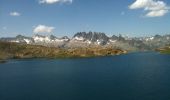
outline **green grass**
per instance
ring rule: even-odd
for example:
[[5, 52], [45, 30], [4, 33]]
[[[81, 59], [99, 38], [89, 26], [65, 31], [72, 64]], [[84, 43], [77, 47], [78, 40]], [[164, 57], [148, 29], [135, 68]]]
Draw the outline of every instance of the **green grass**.
[[160, 53], [166, 54], [170, 54], [170, 50], [166, 50], [164, 51], [160, 51]]
[[165, 48], [160, 48], [155, 51], [157, 51], [163, 54], [170, 54], [170, 48], [168, 47], [163, 47]]

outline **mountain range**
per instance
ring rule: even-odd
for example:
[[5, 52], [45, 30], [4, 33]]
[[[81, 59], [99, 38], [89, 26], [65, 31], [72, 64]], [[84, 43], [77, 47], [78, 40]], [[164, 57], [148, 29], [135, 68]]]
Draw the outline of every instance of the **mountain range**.
[[40, 45], [50, 47], [69, 48], [74, 48], [93, 47], [101, 47], [99, 46], [106, 47], [113, 47], [113, 48], [125, 50], [130, 51], [143, 51], [152, 50], [170, 45], [170, 35], [166, 35], [160, 36], [162, 35], [157, 35], [150, 37], [132, 37], [134, 38], [129, 37], [125, 37], [121, 35], [118, 36], [114, 35], [110, 37], [105, 34], [106, 33], [96, 32], [78, 32], [71, 38], [69, 38], [66, 36], [59, 38], [53, 35], [46, 36], [40, 35], [37, 34], [32, 37], [28, 37], [20, 35], [17, 36], [12, 38], [0, 38], [0, 41], [7, 42], [13, 42], [27, 44], [36, 45]]

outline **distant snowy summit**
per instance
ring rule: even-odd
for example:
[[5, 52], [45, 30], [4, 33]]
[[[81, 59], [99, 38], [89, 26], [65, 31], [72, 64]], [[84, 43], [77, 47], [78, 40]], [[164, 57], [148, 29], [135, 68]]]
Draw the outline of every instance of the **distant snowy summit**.
[[53, 35], [46, 36], [40, 35], [37, 34], [32, 37], [27, 37], [20, 35], [17, 36], [13, 38], [0, 38], [0, 41], [9, 42], [24, 43], [26, 44], [39, 45], [51, 47], [71, 48], [88, 47], [98, 46], [107, 47], [111, 47], [119, 49], [131, 51], [138, 50], [150, 50], [163, 47], [169, 45], [170, 43], [170, 35], [166, 35], [162, 36], [160, 35], [156, 35], [152, 37], [142, 37], [138, 38], [136, 37], [132, 38], [128, 37], [124, 37], [121, 35], [118, 36], [114, 35], [110, 37], [108, 37], [105, 33], [95, 32], [87, 32], [89, 33], [83, 32], [78, 32], [71, 38], [69, 38], [66, 36], [59, 38]]

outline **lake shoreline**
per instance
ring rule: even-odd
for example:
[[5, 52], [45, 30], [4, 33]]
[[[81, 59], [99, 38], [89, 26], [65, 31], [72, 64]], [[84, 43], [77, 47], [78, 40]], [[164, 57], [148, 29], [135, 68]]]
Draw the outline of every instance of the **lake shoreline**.
[[70, 57], [69, 56], [67, 57], [54, 57], [56, 58], [48, 57], [28, 57], [22, 58], [16, 57], [12, 58], [0, 59], [0, 64], [5, 63], [6, 63], [11, 60], [23, 60], [36, 59], [43, 59], [52, 60], [50, 59], [54, 60], [57, 59], [55, 60], [59, 59], [63, 59], [61, 60], [66, 59], [81, 59], [92, 58], [96, 58], [107, 57], [116, 56], [128, 54], [129, 53], [126, 53], [122, 54], [118, 54], [112, 55], [98, 56], [87, 56], [81, 57], [83, 56], [78, 56], [72, 57], [74, 56]]
[[62, 48], [48, 47], [36, 45], [32, 45], [22, 44], [6, 42], [0, 42], [1, 47], [0, 48], [0, 62], [6, 62], [3, 60], [14, 59], [24, 59], [41, 58], [47, 58], [51, 59], [64, 58], [62, 59], [69, 58], [84, 58], [93, 57], [108, 56], [124, 54], [128, 53], [127, 51], [119, 49], [116, 49], [112, 47], [95, 47], [77, 48]]
[[127, 55], [139, 53], [139, 54], [142, 53], [140, 54], [145, 53], [153, 53], [164, 54], [166, 53], [162, 53], [157, 51], [139, 51], [135, 52], [128, 52], [127, 54], [127, 52], [120, 54], [111, 55], [99, 56], [87, 56], [81, 57], [83, 56], [78, 56], [72, 57], [74, 56], [70, 57], [54, 57], [56, 58], [48, 57], [31, 57], [19, 58], [17, 57], [4, 59], [0, 59], [0, 64], [9, 62], [11, 60], [16, 60], [21, 61], [19, 60], [23, 61], [21, 60], [27, 60], [32, 59], [30, 60], [35, 59], [35, 60], [38, 59], [53, 60], [58, 60], [58, 59], [62, 60], [67, 59], [84, 59], [88, 58], [86, 59], [95, 58], [109, 57], [116, 56]]

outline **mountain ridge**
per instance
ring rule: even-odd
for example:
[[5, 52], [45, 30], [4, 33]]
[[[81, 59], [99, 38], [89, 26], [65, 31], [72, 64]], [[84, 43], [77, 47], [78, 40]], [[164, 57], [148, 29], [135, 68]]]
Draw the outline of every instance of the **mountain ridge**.
[[59, 38], [53, 35], [45, 36], [37, 34], [31, 37], [28, 37], [20, 35], [17, 36], [12, 38], [0, 38], [0, 41], [7, 42], [12, 42], [28, 44], [35, 45], [40, 45], [50, 47], [69, 48], [77, 48], [94, 47], [98, 46], [107, 47], [113, 47], [113, 48], [125, 50], [130, 51], [138, 51], [153, 50], [157, 48], [165, 47], [166, 46], [170, 44], [170, 35], [157, 35], [150, 37], [125, 37], [121, 35], [118, 36], [114, 35], [110, 36], [112, 37], [107, 36], [105, 33], [99, 32], [78, 32], [71, 38], [69, 38], [66, 36]]

